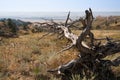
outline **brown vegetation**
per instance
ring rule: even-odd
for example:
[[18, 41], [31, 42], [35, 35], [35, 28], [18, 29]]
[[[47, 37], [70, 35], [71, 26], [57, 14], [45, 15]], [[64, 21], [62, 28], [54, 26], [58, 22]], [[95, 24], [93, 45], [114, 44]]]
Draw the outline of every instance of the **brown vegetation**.
[[[29, 25], [29, 29], [31, 29], [30, 34], [28, 35], [21, 35], [17, 38], [7, 38], [9, 39], [4, 38], [0, 38], [0, 80], [61, 80], [57, 78], [56, 78], [52, 75], [46, 72], [49, 69], [57, 68], [60, 65], [65, 65], [63, 64], [67, 63], [73, 59], [78, 59], [79, 50], [76, 50], [76, 47], [71, 48], [71, 49], [58, 54], [55, 54], [69, 44], [68, 39], [67, 39], [63, 37], [60, 39], [58, 39], [59, 34], [55, 34], [53, 35], [54, 30], [52, 26], [50, 25], [51, 23], [46, 25], [46, 22], [43, 29], [40, 27], [39, 31], [35, 31], [39, 28], [38, 27], [33, 30], [35, 28], [31, 27], [34, 26], [33, 24]], [[118, 30], [91, 30], [91, 31], [96, 39], [100, 38], [100, 37], [104, 39], [107, 35], [108, 36], [115, 39], [116, 40], [120, 39], [120, 31]], [[113, 54], [108, 56], [103, 59], [105, 60], [109, 60], [114, 61], [119, 55], [120, 57], [120, 53], [116, 53], [118, 54]], [[112, 71], [114, 72], [115, 76], [120, 77], [120, 66], [114, 67], [113, 65], [112, 67]], [[77, 36], [81, 34], [83, 32], [80, 30], [76, 30], [76, 28], [72, 27], [72, 32], [76, 34]], [[7, 28], [1, 29], [6, 26], [1, 22], [0, 25], [2, 27], [0, 30], [11, 31], [11, 29], [8, 30]], [[114, 26], [118, 25], [119, 27], [119, 19], [117, 23], [118, 24], [115, 24], [111, 22], [110, 26]], [[75, 25], [80, 24], [77, 29], [79, 28], [83, 29], [81, 27], [82, 24], [80, 23], [76, 23], [72, 25]], [[100, 16], [100, 18], [97, 22], [97, 18], [95, 19], [96, 23], [99, 23], [103, 21], [104, 20], [99, 21], [101, 19], [102, 19]], [[106, 40], [101, 40], [101, 43], [104, 43], [105, 41]], [[38, 33], [31, 33], [31, 31], [36, 32], [40, 32]], [[48, 29], [48, 25], [52, 27]], [[93, 27], [94, 27], [94, 23], [96, 25], [94, 21], [93, 23]], [[21, 33], [24, 33], [24, 31], [23, 29]], [[52, 24], [56, 24], [54, 23], [52, 21]], [[25, 31], [25, 34], [27, 32], [29, 31]], [[61, 30], [57, 30], [58, 32]], [[104, 27], [100, 28], [103, 29], [103, 28]], [[57, 77], [59, 76], [57, 75], [56, 75]], [[94, 74], [93, 78], [95, 76]], [[112, 28], [115, 29], [117, 28]], [[106, 29], [105, 27], [104, 29]], [[42, 36], [42, 40], [41, 38]], [[43, 28], [43, 25], [42, 26]]]
[[[36, 63], [37, 61], [40, 65], [39, 64], [39, 68], [40, 66], [39, 75], [49, 76], [51, 78], [53, 78], [52, 75], [49, 74], [45, 71], [47, 71], [49, 67], [49, 69], [55, 68], [58, 66], [66, 63], [72, 59], [74, 59], [78, 53], [76, 50], [77, 49], [71, 49], [62, 53], [63, 54], [55, 54], [56, 52], [60, 50], [67, 41], [66, 39], [58, 40], [57, 39], [57, 35], [49, 35], [41, 40], [38, 39], [44, 34], [46, 33], [43, 32], [39, 33], [33, 34], [21, 36], [18, 38], [14, 38], [4, 39], [4, 37], [2, 41], [0, 41], [0, 75], [1, 73], [0, 78], [2, 80], [12, 80], [16, 79], [29, 80], [35, 80], [33, 73], [34, 75], [33, 67]], [[115, 39], [120, 39], [120, 37], [118, 36], [120, 33], [120, 31], [114, 30], [94, 30], [91, 32], [95, 33], [95, 37], [97, 38], [102, 37], [104, 38], [106, 35]], [[114, 54], [110, 56], [106, 57], [107, 59], [112, 60], [119, 56], [120, 56], [120, 53], [116, 54]], [[120, 71], [119, 66], [118, 68], [114, 68], [113, 66], [113, 70], [118, 77], [120, 73]], [[78, 34], [81, 32], [78, 30], [76, 31], [73, 32], [77, 34]], [[28, 75], [23, 74], [26, 73], [28, 72]], [[40, 79], [43, 77], [41, 76], [42, 77], [37, 77]], [[28, 68], [28, 71], [25, 71], [27, 70]], [[53, 80], [55, 79], [50, 79]], [[49, 40], [48, 38], [49, 36]], [[45, 78], [44, 80], [46, 80]]]

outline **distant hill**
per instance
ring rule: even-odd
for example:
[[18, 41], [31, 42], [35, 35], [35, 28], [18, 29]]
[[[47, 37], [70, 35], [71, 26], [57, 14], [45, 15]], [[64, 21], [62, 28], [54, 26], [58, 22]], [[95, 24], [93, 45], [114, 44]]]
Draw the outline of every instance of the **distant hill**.
[[107, 17], [97, 16], [93, 22], [93, 28], [96, 29], [100, 29], [113, 30], [120, 30], [120, 16], [111, 16]]
[[7, 18], [9, 19], [3, 18], [1, 19], [0, 20], [0, 36], [8, 37], [12, 37], [18, 35], [18, 31], [23, 30], [28, 30], [28, 25], [32, 23], [28, 22], [26, 22], [19, 20], [13, 19]]
[[[120, 30], [120, 16], [107, 16], [109, 17], [101, 16], [97, 16], [96, 18], [95, 16], [92, 26], [93, 26], [92, 29], [96, 29], [99, 30], [97, 29], [108, 30]], [[82, 24], [79, 22], [75, 23], [75, 26], [78, 26], [81, 30], [82, 28]], [[78, 29], [78, 28], [77, 27], [77, 29]]]
[[[43, 26], [40, 25], [40, 22], [29, 22], [23, 21], [19, 19], [2, 18], [1, 18], [0, 21], [0, 36], [7, 37], [11, 37], [18, 36], [20, 34], [28, 34], [29, 32], [29, 31], [34, 32], [49, 31], [47, 30], [49, 29], [47, 25], [45, 28], [45, 25]], [[101, 16], [99, 16], [95, 17], [95, 18], [92, 25], [93, 27], [91, 28], [95, 29], [110, 30], [120, 30], [120, 16], [111, 16], [107, 17], [103, 16], [105, 17]], [[75, 28], [74, 26], [71, 28], [76, 29], [82, 29], [82, 25], [80, 22], [76, 22], [78, 23], [73, 24], [79, 28]], [[54, 21], [56, 21], [55, 19]]]

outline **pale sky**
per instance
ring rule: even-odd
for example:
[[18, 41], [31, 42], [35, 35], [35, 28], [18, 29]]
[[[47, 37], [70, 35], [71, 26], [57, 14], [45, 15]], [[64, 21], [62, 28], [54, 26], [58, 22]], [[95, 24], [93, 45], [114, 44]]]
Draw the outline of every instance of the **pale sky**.
[[90, 7], [95, 11], [120, 11], [120, 0], [0, 0], [0, 12], [63, 12], [74, 11], [78, 12], [79, 11], [83, 11], [89, 8]]

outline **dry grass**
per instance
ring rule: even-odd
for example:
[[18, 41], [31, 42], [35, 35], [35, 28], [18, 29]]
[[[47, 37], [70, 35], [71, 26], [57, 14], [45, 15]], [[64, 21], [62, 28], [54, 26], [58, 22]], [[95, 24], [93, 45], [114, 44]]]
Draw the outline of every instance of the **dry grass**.
[[93, 29], [98, 29], [98, 27], [99, 25], [99, 29], [103, 29], [104, 31], [104, 29], [111, 30], [120, 30], [120, 26], [119, 28], [120, 24], [120, 16], [113, 16], [105, 17], [99, 16], [97, 17], [96, 17], [93, 23]]
[[[58, 54], [54, 54], [58, 51], [62, 49], [62, 47], [67, 45], [67, 40], [65, 39], [58, 40], [57, 37], [57, 35], [49, 35], [43, 38], [44, 39], [38, 39], [45, 33], [41, 32], [43, 33], [38, 33], [27, 35], [21, 36], [18, 38], [14, 38], [4, 39], [1, 41], [0, 42], [0, 80], [37, 80], [49, 80], [47, 79], [51, 78], [51, 80], [59, 80], [54, 78], [51, 75], [46, 72], [48, 69], [55, 68], [60, 65], [65, 63], [71, 60], [72, 59], [76, 58], [76, 54], [79, 53], [74, 49], [70, 49], [69, 51], [65, 51], [65, 52]], [[95, 33], [95, 37], [100, 38], [98, 37], [103, 37], [108, 36], [116, 39], [120, 39], [120, 31], [114, 30], [107, 30], [109, 31], [101, 30], [102, 31], [93, 30], [93, 33]], [[114, 55], [108, 57], [108, 59], [112, 59], [118, 56], [120, 56], [119, 52], [118, 54]], [[115, 68], [114, 71], [117, 73], [115, 74], [119, 74], [120, 71], [119, 68]], [[80, 31], [75, 30], [74, 33], [79, 34], [80, 34]]]

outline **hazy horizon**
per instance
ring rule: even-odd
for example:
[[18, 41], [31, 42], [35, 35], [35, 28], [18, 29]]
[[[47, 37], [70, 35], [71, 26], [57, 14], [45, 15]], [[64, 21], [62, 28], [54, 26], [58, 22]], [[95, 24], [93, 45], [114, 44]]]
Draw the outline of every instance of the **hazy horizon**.
[[[68, 12], [0, 12], [0, 17], [46, 17], [44, 16], [48, 17], [53, 16], [57, 16], [62, 17], [63, 16], [67, 16]], [[120, 11], [116, 12], [109, 12], [111, 11], [107, 12], [109, 11], [104, 12], [104, 11], [99, 12], [101, 11], [97, 12], [99, 11], [93, 11], [94, 16], [120, 16]], [[79, 12], [71, 12], [71, 16], [82, 16], [86, 13], [85, 12], [81, 12], [83, 11]]]
[[24, 19], [38, 19], [38, 20], [42, 18], [47, 19], [65, 19], [67, 15], [68, 12], [71, 11], [71, 16], [69, 16], [73, 19], [83, 16], [84, 16], [84, 11], [89, 8], [91, 8], [94, 14], [94, 16], [112, 16], [110, 15], [120, 16], [120, 1], [118, 0], [117, 1], [113, 0], [0, 0], [0, 18], [7, 18]]
[[[33, 21], [34, 22], [43, 20], [47, 19], [46, 20], [52, 19], [56, 20], [60, 20], [61, 21], [66, 19], [68, 12], [16, 12], [18, 13], [14, 12], [10, 12], [6, 13], [0, 13], [0, 18], [7, 18], [18, 19], [26, 21]], [[120, 12], [93, 12], [94, 17], [99, 16], [120, 16]], [[79, 18], [84, 16], [84, 12], [71, 12], [71, 16], [70, 14], [71, 19], [75, 20], [73, 19], [79, 19]]]

